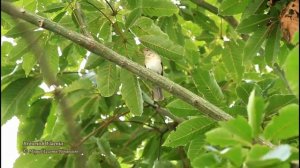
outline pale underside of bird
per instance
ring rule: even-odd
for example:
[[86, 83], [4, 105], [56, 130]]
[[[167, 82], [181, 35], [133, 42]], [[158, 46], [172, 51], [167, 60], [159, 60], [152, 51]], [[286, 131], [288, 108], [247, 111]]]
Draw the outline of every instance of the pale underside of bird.
[[[145, 58], [145, 67], [161, 75], [163, 75], [163, 67], [161, 59], [159, 55], [155, 52], [147, 48], [146, 47], [143, 51]], [[154, 101], [162, 101], [164, 98], [161, 88], [157, 86], [153, 86], [152, 91], [152, 96]]]

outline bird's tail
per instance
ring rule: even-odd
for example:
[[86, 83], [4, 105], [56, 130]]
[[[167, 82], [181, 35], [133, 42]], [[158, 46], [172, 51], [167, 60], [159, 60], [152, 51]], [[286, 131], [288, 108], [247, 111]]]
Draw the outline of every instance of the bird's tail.
[[163, 90], [159, 87], [158, 86], [154, 87], [152, 94], [154, 102], [155, 101], [162, 101], [164, 98], [162, 91]]

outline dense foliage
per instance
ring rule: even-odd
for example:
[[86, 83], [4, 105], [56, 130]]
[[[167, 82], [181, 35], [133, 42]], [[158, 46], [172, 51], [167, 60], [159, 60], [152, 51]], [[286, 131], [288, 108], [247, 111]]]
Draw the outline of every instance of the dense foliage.
[[[24, 149], [40, 149], [53, 150], [62, 146], [24, 146], [23, 141], [43, 141], [64, 142], [63, 150], [82, 146], [87, 167], [137, 167], [201, 167], [288, 167], [299, 164], [299, 132], [299, 76], [298, 32], [299, 14], [298, 1], [284, 0], [277, 1], [257, 0], [183, 0], [179, 1], [161, 0], [26, 0], [10, 0], [13, 5], [49, 19], [73, 31], [80, 32], [94, 39], [120, 54], [142, 65], [144, 60], [142, 49], [147, 46], [162, 56], [164, 67], [164, 76], [202, 97], [235, 118], [228, 121], [217, 121], [204, 115], [193, 106], [165, 91], [165, 100], [156, 104], [151, 99], [151, 90], [152, 84], [121, 68], [113, 63], [50, 31], [27, 24], [28, 29], [20, 29], [19, 25], [25, 21], [15, 19], [1, 11], [1, 34], [14, 40], [15, 44], [5, 41], [1, 45], [1, 126], [16, 115], [20, 121], [18, 136], [18, 148], [20, 155], [13, 167], [20, 168], [55, 167], [78, 167], [78, 154], [27, 154]], [[57, 87], [43, 75], [43, 66], [33, 50], [34, 46], [40, 46], [47, 57], [45, 62], [49, 68], [48, 72], [56, 77]], [[69, 120], [64, 113], [63, 101], [71, 113], [75, 122]], [[181, 119], [179, 123], [161, 113], [162, 109]], [[71, 125], [81, 130], [73, 134], [67, 127]], [[80, 144], [72, 144], [75, 134], [80, 136]], [[29, 29], [33, 40], [29, 43], [25, 36]]]

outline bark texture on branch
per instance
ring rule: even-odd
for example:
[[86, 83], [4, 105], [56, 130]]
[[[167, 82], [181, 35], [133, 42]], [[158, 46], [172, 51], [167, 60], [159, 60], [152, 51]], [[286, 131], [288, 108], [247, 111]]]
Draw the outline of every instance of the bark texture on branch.
[[[207, 101], [185, 88], [162, 76], [136, 63], [108, 48], [94, 40], [87, 37], [79, 33], [69, 30], [58, 24], [38, 15], [27, 12], [23, 9], [18, 8], [11, 5], [10, 3], [1, 1], [1, 11], [2, 11], [10, 15], [21, 19], [38, 26], [46, 29], [64, 37], [80, 45], [90, 51], [116, 64], [142, 78], [148, 80], [157, 85], [168, 91], [173, 95], [177, 97], [190, 104], [199, 110], [199, 112], [213, 119], [218, 121], [227, 120], [233, 119], [233, 117], [223, 111], [219, 108]], [[257, 138], [257, 141], [262, 144], [269, 146], [274, 146], [270, 142], [266, 141], [261, 138]]]
[[218, 121], [223, 120], [228, 120], [234, 118], [223, 111], [219, 108], [207, 101], [185, 88], [164, 77], [159, 75], [134, 62], [110, 49], [94, 40], [76, 32], [70, 30], [62, 26], [43, 17], [28, 12], [23, 9], [18, 8], [11, 5], [10, 3], [1, 1], [1, 10], [6, 13], [10, 15], [21, 19], [43, 28], [58, 34], [76, 43], [90, 51], [112, 62], [142, 78], [148, 80], [166, 90], [175, 96], [192, 105], [198, 109], [203, 114], [213, 119]]

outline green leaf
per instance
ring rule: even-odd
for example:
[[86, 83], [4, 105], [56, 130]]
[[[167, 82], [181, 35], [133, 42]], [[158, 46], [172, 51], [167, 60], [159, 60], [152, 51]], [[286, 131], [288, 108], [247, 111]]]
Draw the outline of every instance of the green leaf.
[[203, 137], [203, 136], [200, 138], [199, 138], [192, 140], [189, 146], [188, 150], [187, 155], [190, 160], [191, 161], [192, 161], [196, 158], [203, 153], [205, 153], [205, 151], [203, 147], [205, 143]]
[[275, 24], [272, 31], [271, 32], [268, 39], [267, 38], [265, 49], [265, 60], [266, 62], [270, 67], [271, 65], [272, 67], [276, 60], [277, 62], [277, 57], [279, 52], [280, 46], [281, 33], [280, 24]]
[[285, 62], [288, 55], [289, 55], [290, 51], [287, 45], [285, 44], [284, 44], [280, 47], [279, 54], [278, 52], [279, 57], [276, 58], [278, 58], [278, 62], [280, 66], [284, 65]]
[[171, 102], [166, 106], [171, 112], [172, 113], [177, 116], [182, 117], [188, 116], [199, 115], [199, 111], [195, 108], [189, 104], [188, 104], [185, 102], [179, 99], [177, 99]]
[[269, 31], [269, 29], [263, 29], [263, 28], [254, 32], [254, 33], [247, 41], [245, 45], [243, 57], [244, 62], [248, 62], [252, 60], [255, 55], [256, 57], [259, 50], [260, 49], [262, 44], [267, 36]]
[[85, 65], [85, 69], [89, 69], [88, 70], [96, 68], [98, 66], [106, 60], [100, 56], [93, 53], [92, 53], [88, 56], [87, 61]]
[[246, 156], [246, 154], [247, 150], [244, 149], [240, 146], [234, 146], [236, 147], [228, 148], [224, 149], [227, 151], [225, 153], [221, 153], [224, 157], [228, 159], [237, 167], [241, 167], [242, 164]]
[[16, 60], [20, 59], [23, 55], [27, 53], [31, 50], [32, 46], [36, 45], [38, 41], [39, 41], [42, 36], [43, 35], [37, 36], [36, 36], [32, 42], [28, 44], [27, 40], [21, 39], [17, 41], [17, 45], [13, 47], [9, 54], [8, 55], [9, 61], [15, 62]]
[[248, 124], [246, 119], [240, 116], [238, 116], [238, 117], [232, 120], [231, 120], [224, 122], [220, 122], [220, 125], [224, 128], [226, 129], [233, 134], [237, 136], [243, 141], [251, 143], [252, 137], [252, 131], [250, 125]]
[[80, 118], [83, 120], [89, 119], [92, 117], [90, 116], [98, 115], [100, 110], [99, 111], [100, 98], [99, 96], [96, 96], [92, 97], [88, 100], [86, 104], [84, 104], [84, 108], [82, 113], [80, 113]]
[[262, 14], [258, 15], [253, 15], [245, 19], [237, 26], [236, 31], [240, 33], [248, 33], [255, 32], [259, 29], [266, 27], [267, 23], [273, 18], [269, 15], [265, 15]]
[[247, 157], [247, 160], [259, 160], [263, 155], [267, 154], [270, 150], [271, 149], [267, 146], [259, 145], [260, 144], [255, 144], [250, 150]]
[[236, 92], [238, 97], [240, 97], [245, 104], [248, 104], [248, 99], [252, 90], [254, 89], [258, 92], [255, 92], [258, 94], [260, 90], [261, 93], [261, 88], [257, 85], [253, 83], [242, 83], [241, 85], [236, 88]]
[[130, 28], [136, 21], [136, 20], [140, 18], [142, 11], [140, 8], [135, 8], [137, 9], [132, 10], [126, 19], [125, 26], [126, 28]]
[[168, 35], [161, 30], [160, 27], [155, 24], [152, 19], [145, 17], [141, 16], [143, 17], [139, 17], [132, 26], [131, 29], [137, 37], [140, 37], [146, 35], [155, 35], [160, 36], [166, 39], [169, 39]]
[[61, 12], [54, 17], [53, 20], [54, 22], [58, 22], [64, 17], [67, 12], [68, 11], [63, 11]]
[[212, 145], [217, 145], [223, 147], [234, 146], [238, 144], [244, 145], [247, 146], [251, 146], [251, 144], [250, 143], [243, 140], [241, 138], [234, 134], [228, 131], [227, 129], [220, 127], [221, 128], [217, 128], [210, 131], [205, 134], [206, 136], [206, 141]]
[[24, 69], [26, 77], [27, 76], [28, 76], [30, 72], [31, 72], [33, 67], [36, 65], [37, 61], [36, 56], [31, 53], [27, 53], [24, 55], [23, 56], [22, 68]]
[[117, 72], [116, 65], [108, 61], [103, 61], [99, 66], [96, 71], [97, 76], [96, 77], [97, 82], [97, 86], [99, 90], [101, 95], [105, 97], [109, 97], [113, 95], [116, 91], [118, 88], [118, 77]]
[[146, 46], [152, 49], [158, 53], [159, 54], [166, 57], [171, 60], [177, 61], [182, 60], [184, 53], [184, 48], [181, 46], [174, 44], [171, 40], [164, 38], [160, 36], [150, 35], [147, 35], [139, 37], [140, 41]]
[[76, 165], [75, 160], [76, 159], [74, 155], [69, 155], [68, 157], [67, 155], [66, 164], [65, 162], [65, 167], [74, 168], [75, 168], [75, 163]]
[[144, 148], [143, 153], [142, 155], [143, 159], [147, 160], [149, 163], [153, 163], [157, 158], [159, 153], [160, 140], [159, 137], [153, 136], [155, 137], [150, 138], [147, 142]]
[[[55, 167], [58, 162], [60, 161], [63, 156], [64, 155], [62, 155], [40, 154], [36, 155], [30, 154], [26, 154], [24, 155], [20, 155], [14, 163], [14, 168], [27, 168], [44, 167]], [[51, 157], [51, 159], [48, 158]]]
[[248, 115], [248, 122], [252, 129], [252, 137], [256, 137], [260, 134], [261, 128], [261, 124], [263, 120], [264, 112], [264, 101], [262, 97], [258, 97], [255, 92], [255, 90], [253, 90], [250, 95], [247, 107]]
[[243, 59], [240, 53], [240, 49], [241, 49], [235, 42], [229, 41], [231, 42], [226, 42], [224, 43], [226, 50], [222, 54], [222, 59], [224, 63], [224, 64], [228, 70], [229, 73], [233, 74], [234, 80], [235, 78], [237, 82], [240, 81], [241, 81], [243, 74], [244, 70], [243, 63]]
[[83, 89], [87, 89], [87, 90], [92, 88], [93, 84], [92, 83], [89, 79], [81, 79], [73, 81], [70, 85], [64, 88], [63, 91], [66, 93], [68, 93]]
[[[42, 139], [49, 138], [47, 137], [51, 137], [52, 140], [56, 139], [52, 136], [53, 130], [53, 129], [56, 123], [57, 117], [56, 112], [57, 114], [56, 108], [57, 110], [57, 102], [53, 101], [51, 105], [50, 113], [49, 113], [46, 123], [45, 128], [43, 132]], [[56, 131], [55, 133], [57, 133]]]
[[[193, 10], [193, 14], [192, 15], [193, 21], [205, 30], [210, 31], [216, 33], [220, 32], [219, 31], [219, 27], [216, 24], [214, 20], [209, 17], [205, 14], [201, 12], [198, 10]], [[206, 34], [208, 34], [207, 32]]]
[[270, 122], [266, 127], [264, 131], [264, 135], [266, 139], [273, 140], [281, 140], [300, 135], [299, 134], [299, 106], [295, 104], [291, 104], [279, 110], [279, 116], [274, 116]]
[[120, 166], [115, 156], [112, 154], [110, 145], [108, 141], [104, 139], [102, 139], [98, 138], [96, 143], [97, 143], [98, 148], [101, 154], [103, 154], [105, 156], [105, 160], [107, 163], [108, 164], [107, 167], [110, 166], [108, 167], [120, 168]]
[[101, 38], [106, 42], [111, 42], [112, 40], [112, 25], [109, 21], [105, 21], [102, 25], [100, 29], [99, 36], [99, 38]]
[[289, 54], [286, 61], [284, 65], [284, 69], [286, 77], [291, 88], [294, 94], [299, 98], [299, 46], [296, 46]]
[[127, 7], [130, 9], [134, 9], [141, 6], [141, 2], [143, 1], [140, 0], [126, 0], [127, 4]]
[[216, 155], [212, 153], [206, 153], [202, 155], [201, 155], [193, 160], [191, 164], [192, 164], [192, 166], [196, 168], [213, 167], [217, 167], [221, 166], [219, 164], [221, 163], [221, 159]]
[[209, 101], [212, 103], [214, 103], [219, 106], [220, 106], [223, 104], [224, 96], [220, 87], [214, 77], [213, 73], [209, 71], [203, 69], [199, 67], [192, 72], [193, 81], [196, 86], [198, 91]]
[[270, 97], [269, 98], [266, 108], [266, 110], [265, 110], [267, 114], [271, 114], [276, 112], [282, 108], [283, 107], [293, 103], [297, 104], [298, 102], [298, 101], [295, 95], [281, 95], [275, 94], [277, 95], [273, 95]]
[[153, 167], [154, 168], [161, 168], [170, 167], [174, 167], [174, 165], [171, 161], [167, 160], [160, 160], [162, 159], [158, 160], [159, 159], [155, 160]]
[[101, 168], [99, 154], [96, 152], [92, 152], [94, 153], [90, 154], [87, 160], [87, 167], [95, 168], [98, 167], [96, 168]]
[[20, 152], [22, 151], [24, 147], [23, 145], [23, 141], [35, 141], [36, 139], [40, 139], [41, 136], [43, 132], [47, 118], [49, 114], [51, 105], [51, 101], [44, 99], [40, 99], [33, 103], [30, 108], [27, 114], [24, 115], [24, 117], [21, 117], [21, 121], [19, 125], [18, 131], [17, 142], [18, 151]]
[[140, 0], [142, 1], [141, 4], [140, 8], [141, 8], [144, 15], [151, 16], [170, 16], [174, 14], [178, 13], [178, 9], [176, 5], [170, 1], [168, 0], [150, 0], [152, 1], [146, 0]]
[[258, 145], [257, 144], [253, 146], [249, 152], [246, 161], [246, 165], [250, 167], [264, 167], [269, 166], [275, 163], [277, 163], [277, 160], [272, 160], [266, 161], [268, 160], [262, 160], [261, 158], [270, 151], [270, 148], [266, 146]]
[[[1, 71], [8, 71], [5, 73], [9, 73], [7, 75], [3, 76], [2, 75], [1, 84], [1, 91], [2, 91], [11, 83], [16, 80], [21, 78], [25, 78], [26, 77], [25, 74], [24, 70], [19, 66], [15, 67], [15, 66], [10, 67], [10, 66], [8, 67], [1, 67]], [[15, 73], [12, 73], [13, 72]]]
[[57, 73], [58, 73], [59, 69], [59, 57], [57, 49], [57, 46], [47, 43], [45, 46], [44, 54], [42, 54], [39, 58], [39, 62], [44, 80], [46, 83], [46, 84], [50, 85], [54, 84], [51, 82], [55, 81]]
[[265, 9], [266, 9], [266, 5], [268, 0], [251, 0], [245, 10], [242, 14], [242, 19], [240, 20], [243, 20], [254, 14], [263, 14]]
[[83, 2], [85, 2], [97, 8], [98, 10], [105, 9], [105, 6], [102, 1], [94, 0], [83, 0]]
[[141, 89], [138, 81], [136, 77], [134, 76], [129, 72], [123, 69], [122, 68], [120, 75], [120, 79], [122, 84], [122, 88], [121, 90], [122, 94], [122, 98], [123, 98], [131, 113], [138, 116], [142, 114], [143, 112], [143, 102]]
[[67, 4], [62, 3], [52, 3], [48, 6], [46, 6], [44, 11], [41, 12], [45, 13], [49, 13], [56, 12], [63, 9], [66, 5]]
[[35, 90], [38, 85], [40, 84], [41, 80], [36, 78], [21, 78], [9, 84], [3, 91], [1, 95], [2, 102], [1, 103], [1, 125], [5, 124], [7, 120], [11, 119], [13, 116], [25, 114], [28, 108], [27, 102], [29, 101]]
[[295, 32], [293, 36], [292, 41], [291, 43], [295, 45], [299, 42], [299, 31]]
[[[8, 53], [12, 50], [14, 46], [9, 42], [3, 41], [1, 45], [1, 67], [3, 67], [9, 65], [14, 64], [14, 62], [10, 62], [8, 59]], [[3, 76], [3, 74], [8, 74], [6, 73], [1, 72], [1, 76]]]
[[248, 4], [249, 0], [223, 0], [221, 4], [219, 10], [219, 14], [224, 15], [233, 15], [237, 14], [242, 13]]
[[177, 18], [174, 16], [170, 16], [172, 17], [161, 17], [158, 24], [165, 33], [168, 34], [168, 35], [170, 39], [171, 40], [177, 44], [184, 46], [185, 40], [182, 30], [181, 26], [177, 23]]
[[[15, 24], [13, 28], [12, 28], [6, 33], [5, 34], [6, 37], [10, 37], [15, 38], [19, 37], [25, 33], [32, 33], [32, 31], [33, 31], [38, 28], [34, 25], [30, 24], [26, 24], [26, 28], [27, 29], [21, 29], [20, 26], [24, 24], [25, 24], [22, 20], [21, 22], [16, 25]], [[21, 40], [24, 41], [26, 40]], [[34, 40], [33, 43], [35, 42]], [[22, 46], [25, 47], [27, 46]], [[19, 50], [14, 50], [17, 51]]]
[[165, 146], [174, 147], [180, 146], [184, 145], [188, 143], [192, 140], [197, 138], [199, 136], [206, 132], [215, 126], [215, 122], [205, 117], [197, 117], [184, 122], [179, 125], [176, 129], [176, 131], [172, 131], [167, 138], [163, 145]]

